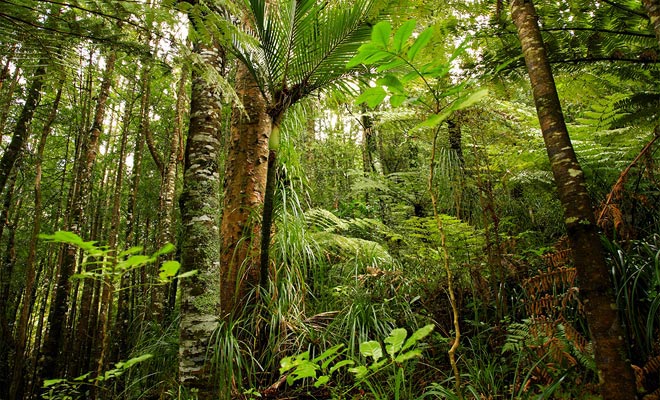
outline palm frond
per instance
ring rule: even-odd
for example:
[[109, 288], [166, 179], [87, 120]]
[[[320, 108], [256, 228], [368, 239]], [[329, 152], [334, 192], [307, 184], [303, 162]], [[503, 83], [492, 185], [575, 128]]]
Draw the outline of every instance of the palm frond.
[[328, 4], [328, 2], [315, 0], [284, 0], [268, 3], [264, 0], [250, 0], [248, 4], [251, 27], [243, 27], [243, 31], [253, 37], [254, 41], [248, 43], [235, 37], [233, 49], [239, 59], [245, 63], [267, 97], [273, 104], [286, 98], [287, 105], [294, 103], [314, 91], [332, 84], [347, 73], [346, 64], [353, 56], [360, 45], [368, 40], [371, 29], [365, 22], [372, 7], [373, 0], [358, 0], [350, 4], [344, 1]]

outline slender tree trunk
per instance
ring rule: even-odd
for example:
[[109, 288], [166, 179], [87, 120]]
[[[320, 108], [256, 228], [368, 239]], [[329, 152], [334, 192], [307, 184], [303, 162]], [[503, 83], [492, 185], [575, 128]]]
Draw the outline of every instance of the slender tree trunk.
[[27, 334], [28, 323], [34, 302], [33, 297], [36, 273], [35, 268], [35, 262], [38, 236], [40, 232], [42, 208], [41, 183], [42, 171], [42, 160], [46, 141], [57, 113], [61, 97], [63, 82], [60, 82], [51, 111], [44, 125], [37, 148], [36, 157], [34, 189], [34, 216], [28, 251], [28, 255], [25, 266], [25, 294], [16, 331], [16, 344], [13, 371], [9, 398], [18, 399], [23, 397], [24, 379], [26, 375], [24, 370], [25, 360], [25, 352], [28, 339]]
[[41, 93], [45, 78], [46, 69], [42, 61], [36, 70], [21, 112], [16, 124], [11, 141], [0, 159], [0, 193], [4, 190], [8, 177], [12, 170], [17, 158], [22, 151], [24, 144], [27, 140], [29, 133], [29, 128], [36, 109], [40, 99]]
[[[110, 249], [115, 248], [118, 242], [118, 238], [120, 226], [120, 215], [121, 195], [123, 184], [124, 170], [127, 154], [128, 139], [130, 128], [130, 123], [133, 117], [135, 98], [135, 85], [132, 86], [125, 105], [124, 115], [122, 121], [122, 128], [119, 146], [119, 162], [115, 180], [115, 189], [114, 191], [108, 245]], [[115, 340], [113, 350], [112, 361], [120, 361], [127, 353], [127, 345], [128, 315], [127, 305], [128, 289], [127, 291], [129, 273], [128, 272], [120, 277], [120, 290], [118, 298], [117, 314], [114, 325], [114, 331], [112, 336]]]
[[[13, 311], [18, 305], [16, 301], [10, 301], [13, 297], [11, 285], [14, 263], [6, 262], [0, 258], [0, 367], [0, 371], [11, 371], [11, 362], [15, 348], [13, 332], [13, 327], [15, 320]], [[4, 199], [0, 213], [0, 237], [1, 239], [6, 227], [9, 232], [7, 236], [7, 248], [5, 252], [5, 257], [13, 250], [14, 234], [14, 229], [12, 219], [10, 214], [14, 197], [14, 193], [17, 174], [16, 168], [12, 172], [8, 178]], [[7, 397], [11, 379], [10, 373], [2, 373], [0, 376], [0, 398]], [[17, 166], [21, 164], [20, 158], [16, 164]]]
[[257, 214], [263, 204], [266, 185], [269, 153], [269, 140], [272, 123], [271, 116], [267, 113], [266, 102], [246, 66], [239, 62], [236, 77], [236, 91], [245, 108], [244, 113], [237, 109], [233, 110], [231, 122], [231, 135], [225, 169], [225, 181], [223, 211], [221, 229], [222, 246], [221, 251], [221, 314], [224, 319], [244, 305], [250, 289], [257, 286], [260, 281], [258, 259], [259, 239], [260, 233]]
[[377, 172], [374, 161], [374, 155], [376, 151], [376, 137], [374, 131], [374, 125], [372, 116], [366, 113], [368, 112], [366, 104], [362, 104], [362, 115], [360, 123], [362, 127], [362, 133], [363, 137], [362, 144], [363, 170], [365, 174]]
[[13, 99], [13, 95], [15, 91], [19, 81], [20, 77], [20, 69], [16, 68], [12, 76], [11, 81], [6, 93], [2, 97], [2, 108], [0, 112], [0, 141], [3, 139], [6, 128], [7, 119], [12, 105], [14, 103]]
[[[180, 339], [179, 344], [179, 381], [184, 387], [197, 390], [199, 400], [216, 399], [218, 391], [214, 388], [210, 361], [207, 357], [207, 349], [212, 333], [218, 325], [217, 314], [219, 275], [220, 238], [218, 229], [220, 178], [218, 162], [221, 150], [219, 135], [222, 111], [219, 88], [211, 82], [206, 80], [201, 72], [193, 69], [191, 100], [190, 123], [186, 147], [184, 170], [184, 185], [180, 203], [183, 232], [181, 243], [181, 258], [183, 271], [198, 270], [197, 274], [181, 281]], [[193, 51], [199, 55], [208, 68], [215, 68], [218, 74], [223, 75], [224, 50], [218, 45], [208, 47], [196, 42]]]
[[[188, 67], [183, 65], [177, 91], [176, 112], [174, 128], [170, 139], [169, 154], [167, 162], [164, 166], [164, 173], [162, 179], [159, 198], [159, 226], [157, 236], [157, 247], [160, 248], [168, 243], [176, 244], [176, 237], [174, 227], [174, 212], [176, 189], [176, 181], [179, 162], [179, 148], [181, 135], [182, 135], [185, 100], [187, 96], [186, 89], [186, 83], [188, 72]], [[152, 303], [152, 308], [155, 310], [161, 309], [164, 317], [167, 317], [172, 311], [174, 306], [173, 302], [168, 301], [166, 306], [166, 294], [174, 292], [175, 297], [176, 287], [176, 280], [167, 287], [158, 288], [153, 292]], [[172, 255], [167, 255], [168, 259], [172, 259]], [[170, 295], [170, 299], [174, 296]]]
[[590, 199], [586, 188], [584, 175], [578, 162], [568, 134], [550, 66], [545, 50], [532, 0], [512, 0], [511, 5], [512, 18], [517, 27], [531, 83], [538, 116], [560, 199], [564, 209], [564, 217], [578, 275], [581, 295], [584, 301], [589, 329], [594, 345], [596, 364], [600, 381], [600, 392], [605, 400], [636, 399], [636, 385], [628, 354], [629, 350], [625, 342], [616, 307], [616, 303]]

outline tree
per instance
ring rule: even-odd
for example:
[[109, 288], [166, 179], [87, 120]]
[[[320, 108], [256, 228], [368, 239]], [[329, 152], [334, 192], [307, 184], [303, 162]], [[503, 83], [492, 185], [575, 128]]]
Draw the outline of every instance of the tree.
[[197, 390], [198, 397], [202, 400], [216, 398], [210, 360], [207, 356], [207, 347], [213, 332], [218, 326], [217, 313], [220, 270], [219, 262], [220, 252], [220, 239], [218, 227], [220, 206], [220, 190], [219, 159], [221, 150], [219, 132], [222, 113], [220, 90], [216, 82], [223, 75], [224, 51], [216, 40], [209, 43], [199, 40], [194, 45], [193, 51], [204, 64], [193, 67], [190, 112], [190, 124], [186, 143], [184, 169], [184, 185], [180, 200], [181, 220], [183, 231], [181, 243], [181, 263], [186, 273], [196, 269], [198, 274], [181, 281], [180, 335], [179, 340], [179, 380], [184, 387]]
[[[245, 303], [249, 290], [267, 282], [274, 182], [268, 182], [268, 178], [275, 179], [280, 126], [287, 110], [293, 105], [315, 91], [339, 85], [348, 71], [345, 65], [360, 45], [369, 38], [370, 28], [365, 24], [374, 3], [370, 0], [359, 0], [351, 3], [342, 1], [331, 5], [313, 0], [291, 0], [269, 3], [264, 0], [251, 0], [248, 4], [247, 25], [253, 28], [258, 45], [246, 41], [238, 43], [234, 51], [242, 63], [238, 68], [236, 89], [246, 111], [246, 117], [234, 111], [232, 118], [232, 132], [227, 159], [225, 179], [225, 196], [221, 232], [223, 240], [221, 263], [223, 284], [221, 308], [225, 317]], [[255, 214], [263, 206], [260, 240], [253, 240], [259, 236]], [[253, 249], [256, 243], [260, 243], [259, 262]]]
[[582, 170], [573, 149], [563, 116], [552, 73], [538, 25], [536, 12], [532, 1], [512, 0], [511, 5], [511, 15], [517, 28], [531, 83], [537, 112], [558, 192], [564, 211], [565, 222], [574, 257], [580, 283], [581, 295], [585, 303], [590, 333], [594, 342], [596, 361], [601, 383], [601, 393], [605, 399], [633, 399], [636, 394], [635, 380], [630, 365], [628, 353], [617, 311], [614, 307], [616, 303], [590, 199]]

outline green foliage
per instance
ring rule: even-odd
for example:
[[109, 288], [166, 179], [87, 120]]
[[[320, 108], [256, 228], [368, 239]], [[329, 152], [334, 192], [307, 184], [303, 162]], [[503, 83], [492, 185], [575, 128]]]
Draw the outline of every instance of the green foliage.
[[660, 327], [660, 238], [657, 234], [645, 240], [629, 243], [625, 247], [616, 242], [606, 242], [606, 246], [609, 252], [609, 260], [613, 267], [613, 276], [617, 297], [617, 306], [621, 313], [629, 341], [637, 350], [633, 356], [633, 364], [642, 365], [657, 352], [656, 346], [657, 334]]
[[136, 365], [152, 358], [153, 354], [143, 354], [124, 361], [117, 362], [113, 368], [106, 371], [101, 375], [93, 377], [91, 371], [85, 374], [70, 380], [68, 379], [48, 379], [44, 380], [43, 387], [46, 391], [42, 397], [51, 400], [63, 400], [77, 398], [81, 398], [89, 386], [95, 385], [105, 381], [112, 380], [125, 374], [130, 369]]
[[[382, 103], [389, 95], [391, 107], [398, 107], [407, 103], [421, 106], [429, 115], [414, 128], [434, 128], [444, 121], [454, 112], [472, 106], [487, 95], [487, 90], [469, 91], [466, 83], [452, 85], [445, 82], [451, 68], [451, 63], [464, 53], [466, 48], [465, 44], [459, 46], [447, 61], [436, 60], [419, 63], [415, 61], [417, 54], [427, 46], [433, 36], [433, 26], [426, 29], [410, 41], [416, 22], [411, 20], [405, 23], [395, 32], [393, 41], [390, 37], [392, 28], [388, 21], [381, 21], [373, 27], [372, 41], [361, 46], [357, 55], [348, 64], [349, 68], [362, 64], [366, 66], [375, 66], [377, 71], [383, 76], [376, 80], [376, 86], [368, 88], [354, 101], [358, 104], [365, 102], [372, 108]], [[426, 93], [424, 97], [418, 97], [415, 89], [420, 85]]]
[[[430, 334], [434, 327], [433, 325], [427, 325], [415, 331], [409, 338], [405, 328], [393, 329], [384, 340], [387, 356], [384, 356], [382, 345], [380, 341], [367, 341], [360, 343], [360, 354], [367, 359], [366, 363], [350, 359], [338, 359], [346, 352], [343, 344], [335, 345], [311, 360], [309, 351], [282, 359], [281, 363], [280, 374], [287, 374], [287, 383], [291, 385], [300, 380], [310, 379], [316, 388], [330, 383], [333, 373], [346, 369], [354, 375], [355, 382], [354, 387], [366, 386], [376, 398], [385, 398], [378, 388], [375, 376], [385, 371], [392, 370], [395, 378], [395, 385], [392, 390], [395, 399], [401, 399], [404, 382], [404, 368], [407, 361], [421, 356], [421, 351], [418, 347], [422, 345], [420, 341]], [[358, 364], [354, 368], [349, 366]], [[372, 362], [367, 362], [371, 358]]]
[[[122, 275], [137, 269], [142, 268], [149, 264], [157, 262], [160, 256], [170, 253], [176, 248], [171, 244], [167, 244], [149, 256], [138, 254], [144, 249], [138, 246], [119, 252], [116, 256], [114, 250], [103, 246], [97, 246], [95, 241], [85, 241], [76, 234], [68, 231], [58, 231], [52, 234], [41, 234], [40, 239], [55, 243], [62, 243], [78, 247], [84, 252], [83, 265], [98, 265], [98, 268], [87, 268], [81, 273], [72, 275], [72, 279], [101, 279], [106, 275], [111, 277], [117, 284]], [[163, 262], [159, 272], [159, 284], [168, 284], [174, 279], [189, 277], [198, 272], [194, 270], [177, 275], [181, 265], [176, 261], [171, 260]]]

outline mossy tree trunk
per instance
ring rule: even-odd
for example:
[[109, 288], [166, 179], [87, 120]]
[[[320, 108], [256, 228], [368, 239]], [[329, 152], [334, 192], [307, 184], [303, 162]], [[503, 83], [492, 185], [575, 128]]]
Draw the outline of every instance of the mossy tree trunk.
[[[200, 400], [217, 398], [217, 392], [214, 388], [210, 361], [207, 356], [207, 348], [213, 332], [218, 325], [217, 312], [218, 307], [220, 240], [218, 225], [220, 206], [220, 190], [219, 159], [221, 148], [219, 134], [221, 123], [222, 107], [218, 85], [204, 78], [198, 66], [193, 71], [191, 95], [190, 122], [185, 152], [183, 192], [180, 201], [183, 232], [181, 242], [181, 260], [183, 271], [197, 270], [198, 274], [180, 281], [181, 293], [179, 359], [179, 381], [185, 388], [198, 390], [197, 395]], [[219, 45], [205, 45], [196, 42], [194, 49], [208, 68], [215, 68], [218, 74], [223, 75], [224, 51]]]
[[529, 0], [512, 0], [511, 5], [512, 18], [517, 27], [532, 87], [536, 108], [559, 197], [564, 209], [564, 216], [569, 239], [572, 247], [580, 285], [581, 296], [584, 301], [589, 329], [594, 345], [596, 364], [600, 381], [600, 392], [605, 400], [635, 399], [636, 395], [636, 386], [628, 355], [628, 350], [618, 316], [615, 299], [590, 199], [587, 190], [584, 176], [575, 154], [568, 134], [550, 66], [541, 35], [533, 3]]

